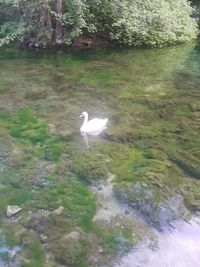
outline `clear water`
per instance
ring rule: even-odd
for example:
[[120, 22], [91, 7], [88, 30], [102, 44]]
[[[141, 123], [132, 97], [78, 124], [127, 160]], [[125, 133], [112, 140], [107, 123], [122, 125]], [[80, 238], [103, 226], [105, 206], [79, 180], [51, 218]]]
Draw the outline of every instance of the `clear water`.
[[[171, 258], [177, 253], [178, 247], [162, 246], [165, 235], [175, 220], [175, 227], [179, 232], [179, 221], [190, 220], [192, 213], [200, 212], [200, 141], [199, 136], [200, 116], [200, 47], [197, 43], [181, 46], [153, 50], [138, 49], [123, 50], [115, 49], [111, 50], [101, 49], [81, 51], [36, 51], [0, 48], [0, 210], [0, 233], [22, 250], [16, 250], [17, 258], [16, 265], [29, 266], [114, 266], [118, 257], [124, 259], [123, 267], [134, 266], [132, 257], [137, 256], [138, 261], [134, 263], [140, 266], [149, 266], [143, 252], [148, 251], [148, 255], [154, 255], [153, 249], [148, 249], [140, 244], [160, 244], [158, 255], [167, 249]], [[109, 118], [108, 127], [100, 136], [89, 136], [87, 141], [78, 133], [82, 122], [79, 116], [82, 111], [88, 111], [90, 117]], [[23, 208], [20, 213], [10, 218], [5, 217], [7, 205], [18, 205]], [[198, 250], [188, 251], [187, 259], [192, 263], [197, 258]], [[189, 241], [200, 241], [199, 230], [195, 223], [197, 235]], [[132, 252], [132, 248], [139, 248], [139, 252]], [[161, 266], [155, 259], [154, 267]], [[162, 266], [168, 266], [167, 259]], [[0, 252], [5, 248], [1, 245]], [[55, 211], [62, 206], [61, 211]], [[161, 229], [164, 234], [158, 234]]]
[[122, 267], [131, 267], [135, 266], [152, 267], [156, 266], [165, 267], [175, 266], [178, 267], [190, 267], [199, 265], [200, 255], [200, 249], [198, 245], [200, 238], [200, 228], [199, 219], [195, 218], [189, 222], [177, 222], [173, 224], [174, 229], [166, 230], [162, 232], [156, 232], [157, 240], [156, 247], [152, 248], [148, 243], [144, 243], [137, 248], [135, 248], [133, 252], [131, 252], [123, 257], [116, 265]]

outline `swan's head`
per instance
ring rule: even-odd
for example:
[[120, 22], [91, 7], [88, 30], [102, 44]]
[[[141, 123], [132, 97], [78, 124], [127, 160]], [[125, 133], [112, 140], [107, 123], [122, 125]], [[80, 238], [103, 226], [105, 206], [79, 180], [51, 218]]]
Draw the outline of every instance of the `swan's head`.
[[86, 112], [82, 112], [80, 116], [80, 117], [84, 117], [88, 115], [88, 113]]

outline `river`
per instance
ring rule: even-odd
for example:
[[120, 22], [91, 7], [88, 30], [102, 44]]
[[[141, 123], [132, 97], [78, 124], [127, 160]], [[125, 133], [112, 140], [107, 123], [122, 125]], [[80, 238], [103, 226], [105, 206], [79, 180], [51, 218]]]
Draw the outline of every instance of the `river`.
[[[52, 267], [56, 266], [89, 267], [162, 267], [173, 266], [198, 267], [200, 251], [198, 247], [200, 240], [199, 214], [200, 208], [200, 130], [200, 43], [191, 44], [159, 49], [106, 49], [102, 48], [83, 50], [26, 50], [10, 47], [0, 48], [0, 214], [0, 266]], [[79, 115], [86, 110], [91, 118], [108, 118], [107, 128], [98, 136], [82, 137], [79, 130], [83, 122]], [[18, 205], [22, 210], [11, 216], [6, 216], [8, 205]]]

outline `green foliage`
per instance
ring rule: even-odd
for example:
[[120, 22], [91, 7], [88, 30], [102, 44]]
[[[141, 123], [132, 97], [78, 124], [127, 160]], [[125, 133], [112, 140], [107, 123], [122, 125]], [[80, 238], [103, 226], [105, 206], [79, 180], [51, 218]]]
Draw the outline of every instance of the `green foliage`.
[[196, 25], [196, 21], [190, 17], [192, 9], [186, 0], [178, 0], [174, 1], [170, 0], [157, 0], [153, 1], [149, 0], [142, 1], [134, 1], [128, 0], [126, 1], [121, 1], [119, 5], [116, 8], [116, 15], [112, 31], [112, 38], [128, 45], [162, 46], [167, 44], [171, 45], [171, 44], [184, 42], [193, 39], [197, 35]]
[[4, 45], [8, 44], [13, 41], [20, 37], [24, 32], [24, 26], [23, 22], [16, 23], [11, 21], [11, 22], [4, 23], [0, 29], [0, 47]]
[[44, 45], [51, 41], [51, 36], [52, 30], [51, 26], [48, 21], [48, 0], [21, 1], [23, 0], [7, 0], [5, 1], [0, 1], [0, 16], [2, 15], [4, 18], [0, 25], [0, 46], [7, 44], [12, 41], [18, 39], [22, 42], [26, 43], [27, 39], [32, 40], [39, 43]]
[[[85, 36], [89, 36], [95, 33], [122, 44], [131, 45], [161, 46], [188, 41], [196, 37], [197, 33], [197, 21], [190, 16], [193, 10], [187, 0], [157, 0], [153, 1], [149, 0], [141, 1], [126, 0], [118, 1], [114, 0], [110, 1], [106, 0], [59, 0], [55, 1], [41, 0], [28, 0], [24, 1], [20, 0], [7, 1], [0, 1], [0, 46], [8, 43], [16, 39], [18, 39], [26, 45], [38, 47], [39, 46], [56, 45], [57, 26], [59, 26], [61, 44], [71, 44], [76, 37]], [[55, 7], [61, 3], [62, 11], [58, 13]]]
[[13, 41], [19, 38], [23, 35], [25, 28], [24, 22], [22, 18], [22, 17], [19, 16], [18, 9], [20, 0], [8, 0], [6, 1], [0, 1], [0, 47]]
[[67, 0], [69, 1], [64, 1], [64, 10], [65, 10], [62, 16], [61, 17], [64, 28], [66, 28], [65, 35], [65, 42], [70, 44], [72, 39], [79, 36], [83, 34], [83, 31], [93, 32], [97, 30], [95, 26], [92, 22], [93, 18], [92, 14], [90, 14], [89, 9], [89, 5], [88, 7], [87, 1], [81, 0]]

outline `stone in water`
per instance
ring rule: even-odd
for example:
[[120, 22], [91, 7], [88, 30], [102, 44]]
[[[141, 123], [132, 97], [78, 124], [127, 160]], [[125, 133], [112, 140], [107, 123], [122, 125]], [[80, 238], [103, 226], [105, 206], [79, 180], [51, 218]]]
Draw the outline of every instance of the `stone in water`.
[[64, 208], [65, 207], [61, 206], [55, 210], [54, 209], [54, 214], [55, 212], [58, 216], [59, 215], [63, 212]]
[[16, 214], [22, 210], [22, 208], [18, 206], [12, 205], [14, 206], [9, 205], [8, 207], [7, 205], [7, 212], [6, 213], [8, 217], [10, 217]]

